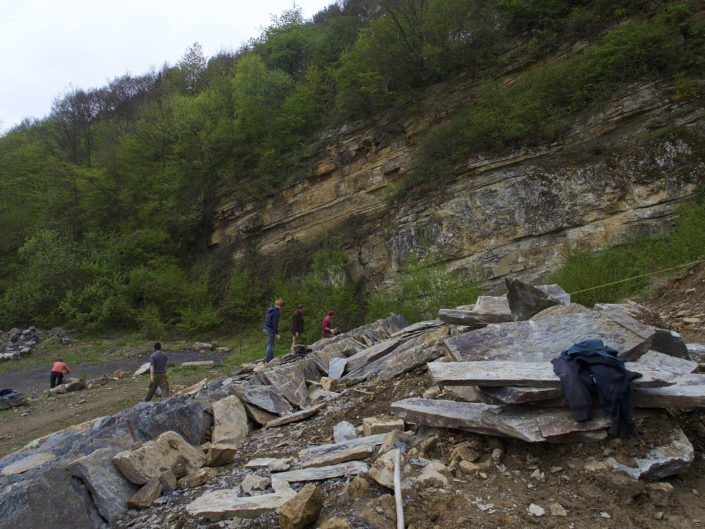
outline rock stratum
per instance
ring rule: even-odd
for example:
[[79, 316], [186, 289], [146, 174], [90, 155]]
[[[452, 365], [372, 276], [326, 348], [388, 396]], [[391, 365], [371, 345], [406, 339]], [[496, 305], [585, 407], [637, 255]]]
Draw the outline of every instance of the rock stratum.
[[672, 85], [658, 80], [630, 85], [606, 103], [579, 118], [561, 142], [494, 154], [478, 154], [454, 169], [453, 178], [432, 193], [392, 203], [384, 200], [412, 165], [423, 133], [462, 103], [470, 100], [475, 86], [433, 87], [412, 118], [380, 117], [374, 125], [346, 125], [323, 134], [313, 148], [308, 176], [265, 203], [247, 198], [240, 192], [223, 192], [214, 217], [210, 246], [226, 250], [236, 264], [254, 250], [263, 257], [281, 254], [291, 242], [311, 243], [325, 231], [345, 233], [345, 251], [350, 260], [371, 283], [391, 279], [408, 254], [431, 252], [451, 269], [472, 270], [487, 287], [509, 276], [533, 282], [558, 266], [573, 249], [603, 249], [621, 243], [633, 233], [661, 233], [674, 222], [676, 205], [689, 198], [703, 181], [705, 124], [701, 98], [674, 102]]

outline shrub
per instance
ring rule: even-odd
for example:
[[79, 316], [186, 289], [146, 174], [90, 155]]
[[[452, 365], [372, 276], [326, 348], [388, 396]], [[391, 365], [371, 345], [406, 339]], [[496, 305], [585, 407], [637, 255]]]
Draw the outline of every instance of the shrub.
[[403, 264], [391, 288], [373, 293], [368, 300], [368, 322], [388, 316], [390, 312], [401, 313], [409, 323], [436, 318], [440, 309], [473, 303], [481, 292], [478, 287], [476, 278], [470, 274], [462, 274], [445, 270], [442, 264], [432, 260], [422, 261], [413, 253]]

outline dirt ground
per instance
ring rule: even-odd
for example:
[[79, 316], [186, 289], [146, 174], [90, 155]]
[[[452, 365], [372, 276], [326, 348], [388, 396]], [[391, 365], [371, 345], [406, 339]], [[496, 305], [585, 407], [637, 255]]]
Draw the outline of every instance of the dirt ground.
[[[451, 469], [448, 485], [416, 489], [406, 498], [405, 511], [407, 529], [530, 528], [593, 529], [602, 528], [679, 529], [703, 527], [705, 519], [705, 416], [704, 410], [670, 410], [636, 421], [635, 427], [626, 440], [611, 439], [602, 442], [560, 445], [534, 444], [443, 429], [437, 442], [425, 455], [449, 465], [452, 449], [468, 443], [488, 460], [492, 452], [501, 449], [501, 456], [484, 471], [467, 473], [458, 468]], [[365, 383], [348, 389], [312, 419], [273, 430], [254, 430], [232, 464], [219, 469], [218, 477], [204, 487], [171, 493], [161, 504], [144, 511], [132, 511], [114, 527], [121, 529], [133, 528], [208, 529], [235, 527], [264, 529], [280, 527], [275, 513], [248, 520], [209, 523], [204, 519], [196, 520], [186, 514], [183, 507], [210, 489], [239, 486], [247, 472], [241, 466], [254, 457], [293, 457], [304, 447], [332, 441], [333, 426], [344, 419], [359, 427], [364, 417], [389, 414], [389, 403], [421, 394], [433, 384], [425, 368], [421, 368], [385, 383]], [[143, 397], [148, 381], [129, 377], [94, 390], [56, 396], [38, 396], [30, 405], [0, 412], [0, 438], [4, 454], [32, 439], [60, 428], [128, 408]], [[664, 439], [676, 423], [683, 429], [696, 450], [695, 460], [684, 474], [663, 480], [674, 488], [668, 504], [661, 504], [646, 483], [634, 485], [615, 472], [585, 471], [585, 461], [611, 456], [626, 464]], [[667, 284], [657, 296], [637, 301], [651, 308], [664, 325], [681, 333], [687, 343], [705, 343], [705, 265], [686, 270]], [[344, 517], [353, 529], [395, 529], [394, 510], [389, 491], [368, 479], [370, 490], [359, 498], [349, 492], [347, 479], [320, 481], [325, 506], [314, 528], [333, 516]], [[533, 503], [547, 512], [539, 517], [528, 512]], [[36, 386], [44, 390], [46, 372]], [[100, 374], [107, 370], [108, 365], [96, 368]], [[201, 372], [193, 376], [193, 382], [203, 377]], [[208, 374], [213, 378], [221, 374], [214, 370]]]

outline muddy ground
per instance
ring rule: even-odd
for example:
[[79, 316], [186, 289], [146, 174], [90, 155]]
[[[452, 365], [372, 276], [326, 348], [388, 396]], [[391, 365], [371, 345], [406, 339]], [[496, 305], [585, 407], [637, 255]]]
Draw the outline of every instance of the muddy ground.
[[[427, 455], [448, 465], [453, 448], [467, 442], [483, 452], [485, 460], [496, 447], [502, 449], [502, 457], [483, 472], [464, 473], [459, 469], [451, 469], [449, 485], [414, 490], [405, 501], [406, 526], [415, 529], [523, 528], [536, 527], [571, 529], [623, 528], [700, 528], [705, 522], [705, 414], [702, 410], [669, 410], [648, 419], [638, 419], [632, 433], [623, 441], [615, 439], [594, 443], [564, 445], [534, 444], [443, 429], [438, 442]], [[253, 458], [295, 456], [303, 447], [332, 441], [333, 425], [344, 419], [359, 427], [364, 417], [388, 414], [390, 402], [421, 394], [433, 384], [424, 367], [385, 383], [368, 383], [344, 390], [342, 396], [330, 403], [325, 410], [307, 421], [272, 430], [252, 432], [233, 464], [220, 468], [218, 476], [203, 487], [174, 493], [161, 499], [163, 504], [143, 511], [132, 511], [115, 527], [184, 529], [234, 527], [265, 529], [280, 527], [276, 513], [249, 520], [210, 523], [187, 515], [183, 507], [208, 490], [238, 486], [246, 474], [241, 465]], [[29, 405], [0, 413], [0, 437], [3, 454], [27, 441], [65, 426], [130, 407], [143, 397], [147, 380], [126, 378], [99, 389], [52, 397], [40, 396]], [[673, 424], [681, 425], [696, 450], [695, 461], [684, 474], [664, 480], [675, 488], [667, 505], [659, 505], [645, 485], [628, 483], [612, 472], [585, 472], [585, 460], [613, 456], [624, 463], [664, 439]], [[705, 265], [682, 272], [656, 296], [637, 301], [653, 309], [664, 325], [680, 332], [688, 343], [705, 343]], [[352, 528], [395, 529], [394, 508], [386, 489], [370, 481], [370, 489], [360, 497], [344, 492], [348, 481], [341, 479], [318, 483], [324, 493], [324, 509], [315, 527], [335, 516], [345, 518]], [[539, 518], [529, 513], [531, 503], [542, 507], [547, 513]], [[115, 369], [114, 364], [95, 367], [97, 375]], [[46, 375], [37, 375], [37, 391], [45, 389]], [[21, 372], [8, 375], [34, 380]], [[208, 375], [214, 377], [220, 374], [216, 369]], [[204, 376], [196, 373], [193, 382]], [[552, 505], [558, 514], [551, 514]]]

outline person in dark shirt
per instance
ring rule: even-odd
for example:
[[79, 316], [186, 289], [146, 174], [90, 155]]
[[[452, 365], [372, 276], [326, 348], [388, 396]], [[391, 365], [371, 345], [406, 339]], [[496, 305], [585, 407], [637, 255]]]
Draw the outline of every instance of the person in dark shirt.
[[264, 334], [267, 338], [267, 346], [265, 358], [266, 363], [270, 362], [274, 357], [274, 352], [275, 338], [280, 339], [278, 327], [280, 316], [280, 309], [284, 308], [286, 304], [282, 299], [277, 299], [274, 305], [269, 308], [266, 313], [263, 331]]
[[150, 401], [157, 389], [160, 388], [162, 398], [165, 398], [169, 396], [169, 385], [166, 370], [167, 360], [167, 356], [161, 349], [161, 344], [157, 341], [154, 345], [154, 352], [150, 357], [150, 382], [145, 401]]
[[294, 348], [299, 342], [301, 336], [304, 330], [304, 326], [303, 313], [306, 307], [301, 303], [293, 313], [291, 321], [290, 329], [292, 336], [292, 342], [291, 351], [293, 352]]

